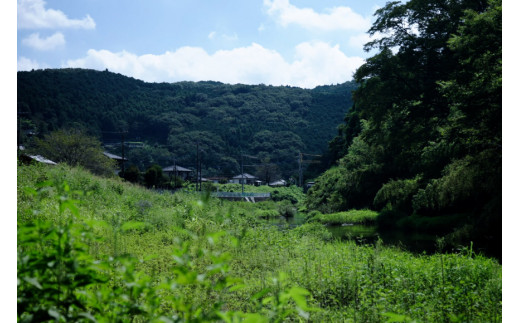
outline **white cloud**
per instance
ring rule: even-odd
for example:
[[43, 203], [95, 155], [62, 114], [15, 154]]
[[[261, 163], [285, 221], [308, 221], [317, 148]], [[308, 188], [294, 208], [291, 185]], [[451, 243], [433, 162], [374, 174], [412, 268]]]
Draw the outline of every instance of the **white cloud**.
[[219, 39], [225, 41], [234, 41], [238, 40], [238, 36], [236, 33], [230, 34], [217, 33], [216, 31], [213, 31], [208, 34], [208, 37], [210, 40], [214, 40]]
[[223, 34], [222, 37], [224, 40], [229, 41], [234, 41], [238, 40], [238, 35], [235, 33], [234, 33], [230, 35], [228, 34]]
[[18, 58], [17, 65], [17, 70], [20, 71], [29, 71], [33, 69], [37, 69], [46, 68], [49, 66], [45, 65], [40, 65], [38, 62], [22, 56]]
[[307, 43], [298, 44], [295, 50], [296, 54], [292, 62], [286, 61], [277, 51], [268, 49], [255, 43], [247, 47], [242, 47], [229, 50], [221, 50], [209, 55], [204, 49], [196, 47], [182, 47], [173, 52], [169, 52], [159, 55], [148, 54], [140, 56], [124, 51], [116, 53], [105, 50], [88, 50], [86, 57], [75, 60], [69, 60], [65, 67], [76, 67], [97, 69], [101, 70], [107, 68], [111, 71], [130, 76], [150, 82], [171, 82], [189, 80], [193, 81], [210, 80], [234, 84], [238, 83], [253, 84], [291, 85], [308, 88], [312, 88], [318, 85], [340, 83], [351, 79], [352, 75], [356, 68], [363, 64], [363, 59], [356, 57], [348, 57], [336, 46], [321, 42]]
[[275, 18], [279, 24], [285, 27], [290, 24], [295, 24], [308, 29], [315, 29], [327, 31], [338, 30], [369, 30], [371, 23], [369, 18], [365, 18], [358, 14], [348, 7], [337, 7], [326, 9], [324, 13], [318, 13], [310, 8], [299, 8], [293, 5], [287, 0], [264, 0], [264, 5], [267, 9], [267, 13]]
[[375, 40], [367, 33], [362, 33], [364, 34], [360, 34], [350, 37], [348, 42], [349, 46], [356, 48], [363, 48], [364, 45], [369, 42], [373, 40]]
[[39, 33], [34, 33], [27, 37], [22, 40], [22, 43], [27, 46], [31, 47], [35, 49], [43, 51], [52, 50], [58, 47], [65, 45], [65, 39], [63, 33], [57, 32], [51, 36], [41, 39]]
[[46, 3], [42, 0], [17, 0], [17, 20], [19, 29], [34, 29], [47, 28], [51, 29], [62, 28], [70, 28], [95, 29], [95, 21], [88, 15], [82, 19], [69, 19], [61, 10], [47, 9], [45, 7]]

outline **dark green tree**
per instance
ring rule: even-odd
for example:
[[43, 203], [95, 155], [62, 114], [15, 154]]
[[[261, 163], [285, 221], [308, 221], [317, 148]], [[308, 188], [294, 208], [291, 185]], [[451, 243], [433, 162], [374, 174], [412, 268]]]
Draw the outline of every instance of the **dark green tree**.
[[128, 181], [134, 183], [139, 183], [141, 179], [141, 174], [139, 168], [135, 165], [130, 165], [125, 171], [123, 178]]
[[117, 167], [114, 161], [103, 155], [103, 150], [99, 141], [95, 137], [88, 135], [84, 130], [69, 128], [55, 131], [45, 135], [43, 139], [36, 138], [33, 146], [30, 150], [56, 162], [62, 162], [74, 167], [80, 166], [91, 171], [96, 174], [105, 175], [113, 175], [114, 171]]
[[366, 50], [377, 50], [376, 54], [356, 71], [355, 79], [360, 85], [354, 93], [354, 107], [348, 114], [336, 137], [330, 144], [331, 156], [338, 156], [338, 166], [326, 172], [309, 192], [308, 207], [333, 211], [351, 208], [368, 207], [410, 214], [433, 216], [451, 214], [463, 214], [467, 216], [465, 232], [474, 238], [486, 236], [493, 240], [500, 236], [501, 164], [501, 2], [497, 0], [486, 1], [412, 0], [404, 3], [398, 1], [390, 2], [376, 12], [376, 21], [368, 33], [379, 38], [365, 45]]
[[162, 187], [160, 186], [164, 184], [165, 180], [165, 177], [164, 179], [162, 169], [159, 165], [152, 165], [152, 166], [148, 168], [144, 174], [144, 181], [146, 186], [150, 188], [154, 187], [157, 188]]

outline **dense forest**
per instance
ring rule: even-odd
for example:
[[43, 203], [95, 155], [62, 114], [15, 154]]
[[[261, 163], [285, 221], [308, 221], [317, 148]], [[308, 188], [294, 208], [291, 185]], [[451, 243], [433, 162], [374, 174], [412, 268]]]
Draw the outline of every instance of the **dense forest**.
[[431, 229], [438, 234], [441, 227], [448, 238], [459, 241], [477, 241], [480, 246], [493, 245], [499, 252], [501, 243], [501, 168], [502, 48], [501, 1], [435, 1], [413, 0], [406, 3], [390, 2], [376, 12], [376, 20], [368, 33], [380, 37], [365, 45], [365, 49], [378, 51], [354, 74], [359, 87], [353, 94], [354, 104], [340, 127], [338, 136], [330, 142], [330, 153], [336, 160], [336, 165], [322, 175], [310, 192], [307, 201], [309, 208], [330, 212], [355, 208], [371, 208], [382, 212], [379, 221], [381, 226], [399, 226], [411, 229]]
[[[271, 165], [273, 174], [287, 179], [298, 172], [298, 152], [320, 154], [326, 150], [328, 141], [335, 135], [337, 127], [352, 104], [351, 91], [357, 86], [351, 82], [338, 85], [320, 86], [311, 90], [292, 87], [257, 85], [231, 85], [215, 82], [148, 83], [111, 72], [80, 69], [48, 69], [28, 72], [18, 72], [18, 111], [23, 134], [34, 133], [40, 137], [52, 131], [64, 128], [82, 127], [105, 143], [112, 143], [115, 147], [112, 152], [121, 154], [121, 132], [125, 132], [125, 142], [134, 143], [134, 148], [127, 148], [126, 157], [142, 171], [154, 164], [163, 166], [172, 165], [174, 158], [179, 165], [195, 168], [198, 142], [204, 176], [233, 176], [240, 172], [241, 154], [253, 155], [259, 159], [245, 159], [244, 164], [249, 165], [256, 164]], [[255, 173], [259, 169], [252, 167], [245, 167], [244, 172]]]

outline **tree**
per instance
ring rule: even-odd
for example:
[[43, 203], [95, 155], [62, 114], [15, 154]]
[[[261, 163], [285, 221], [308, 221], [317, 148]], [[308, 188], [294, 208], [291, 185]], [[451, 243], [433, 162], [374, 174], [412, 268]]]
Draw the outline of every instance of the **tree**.
[[162, 169], [159, 165], [152, 165], [151, 167], [147, 169], [144, 175], [144, 179], [146, 187], [158, 187], [162, 185], [164, 181]]
[[484, 218], [483, 223], [499, 214], [501, 159], [501, 3], [497, 0], [486, 1], [412, 0], [405, 3], [394, 0], [376, 12], [376, 20], [369, 32], [377, 39], [365, 45], [366, 50], [377, 50], [376, 54], [357, 70], [354, 76], [360, 86], [353, 92], [354, 105], [339, 128], [338, 136], [330, 142], [330, 154], [338, 159], [338, 166], [320, 177], [308, 197], [308, 205], [316, 209], [328, 203], [332, 210], [360, 207], [382, 208], [388, 205], [405, 213], [414, 212], [431, 216], [456, 212], [472, 215], [472, 219]]
[[31, 148], [34, 152], [54, 161], [64, 163], [74, 167], [80, 166], [91, 171], [96, 174], [103, 175], [113, 175], [114, 171], [117, 167], [114, 161], [103, 155], [103, 151], [100, 142], [94, 137], [87, 135], [84, 130], [71, 128], [54, 131], [47, 135], [42, 139], [36, 138], [33, 149]]
[[135, 165], [130, 165], [125, 171], [124, 175], [123, 173], [123, 178], [128, 181], [134, 183], [139, 183], [139, 182], [141, 178], [141, 174], [138, 167]]
[[270, 162], [270, 158], [266, 157], [261, 160], [261, 164], [257, 167], [255, 174], [259, 179], [265, 181], [266, 184], [268, 184], [274, 180], [280, 179], [281, 173], [280, 175], [279, 167], [275, 164]]

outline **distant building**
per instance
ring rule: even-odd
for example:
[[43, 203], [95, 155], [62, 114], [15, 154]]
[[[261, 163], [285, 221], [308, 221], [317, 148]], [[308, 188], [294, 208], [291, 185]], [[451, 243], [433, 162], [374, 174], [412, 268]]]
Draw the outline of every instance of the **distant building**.
[[258, 178], [250, 174], [246, 173], [242, 174], [240, 174], [233, 177], [230, 181], [230, 183], [241, 184], [251, 185], [255, 185], [258, 179]]
[[287, 182], [285, 180], [281, 179], [280, 180], [269, 183], [269, 186], [276, 187], [278, 187], [287, 186]]
[[311, 187], [315, 185], [315, 182], [307, 182], [304, 186], [304, 193], [306, 193]]
[[172, 177], [176, 175], [182, 179], [182, 180], [186, 180], [190, 178], [190, 173], [194, 171], [191, 170], [177, 165], [175, 166], [171, 165], [173, 166], [169, 166], [162, 169], [164, 174], [168, 176]]
[[128, 159], [117, 155], [106, 152], [103, 152], [103, 155], [111, 159], [116, 161], [118, 168], [114, 170], [114, 173], [117, 175], [122, 168], [123, 162], [128, 161]]
[[208, 181], [216, 184], [221, 183], [226, 183], [228, 182], [228, 178], [224, 177], [208, 177], [207, 179]]
[[103, 152], [103, 156], [104, 155], [109, 158], [116, 161], [120, 167], [123, 162], [124, 161], [128, 161], [128, 159], [117, 155], [106, 152]]
[[21, 162], [25, 164], [29, 164], [35, 162], [37, 162], [49, 165], [57, 165], [57, 163], [44, 157], [40, 155], [31, 155], [21, 154], [20, 157], [19, 156]]

